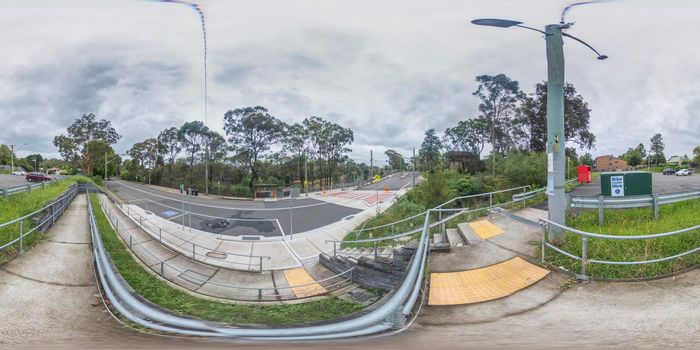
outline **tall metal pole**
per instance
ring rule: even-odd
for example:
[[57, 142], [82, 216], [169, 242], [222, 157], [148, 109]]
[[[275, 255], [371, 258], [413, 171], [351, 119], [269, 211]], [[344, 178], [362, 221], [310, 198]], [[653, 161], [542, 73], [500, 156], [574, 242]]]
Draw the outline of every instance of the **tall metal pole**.
[[11, 151], [11, 173], [15, 172], [14, 171], [14, 149], [15, 145], [10, 145]]
[[106, 181], [107, 175], [107, 158], [108, 154], [109, 153], [105, 152], [105, 167], [104, 171], [105, 169], [104, 176], [104, 181]]
[[304, 183], [303, 181], [305, 196], [308, 197], [308, 157], [305, 157], [305, 166], [304, 171], [305, 169], [304, 179]]
[[[564, 187], [564, 171], [565, 167], [564, 160], [565, 141], [564, 128], [564, 70], [565, 64], [563, 51], [562, 28], [557, 24], [545, 26], [546, 51], [548, 67], [547, 106], [547, 152], [553, 163], [548, 174], [548, 181], [553, 189], [549, 194], [548, 207], [548, 219], [563, 226], [565, 222], [566, 201]], [[549, 229], [548, 240], [561, 242], [564, 236], [562, 231]]]
[[412, 187], [414, 187], [415, 189], [416, 175], [416, 171], [415, 167], [416, 163], [415, 148], [413, 148], [412, 167], [412, 173], [413, 177], [412, 182]]

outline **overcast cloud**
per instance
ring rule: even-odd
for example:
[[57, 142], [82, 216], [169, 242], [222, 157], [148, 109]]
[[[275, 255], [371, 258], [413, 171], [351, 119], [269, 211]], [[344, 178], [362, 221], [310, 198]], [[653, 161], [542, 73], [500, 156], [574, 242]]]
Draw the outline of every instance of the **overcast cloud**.
[[[480, 27], [469, 24], [469, 20], [482, 17], [497, 17], [521, 20], [537, 28], [557, 21], [561, 9], [571, 1], [469, 1], [459, 0], [406, 1], [315, 0], [303, 1], [201, 1], [207, 20], [209, 56], [209, 127], [222, 132], [223, 114], [231, 108], [261, 105], [289, 124], [314, 114], [354, 129], [353, 159], [367, 162], [370, 148], [377, 156], [390, 147], [408, 155], [412, 147], [419, 147], [426, 129], [435, 127], [440, 133], [460, 120], [476, 116], [475, 75], [504, 73], [519, 81], [523, 90], [530, 93], [534, 84], [546, 78], [544, 39], [534, 31]], [[91, 112], [111, 121], [123, 138], [116, 146], [120, 152], [167, 127], [181, 125], [185, 120], [203, 119], [203, 78], [201, 34], [198, 15], [188, 6], [147, 1], [4, 1], [0, 3], [0, 40], [4, 48], [0, 60], [0, 143], [27, 144], [19, 154], [38, 152], [58, 156], [51, 140], [80, 115]], [[648, 146], [650, 136], [662, 132], [666, 143], [666, 155], [689, 154], [700, 141], [700, 48], [697, 44], [699, 1], [634, 1], [629, 0], [577, 7], [567, 17], [576, 23], [569, 33], [580, 37], [611, 58], [600, 63], [584, 46], [566, 40], [567, 81], [573, 83], [592, 109], [591, 123], [598, 140], [593, 154], [619, 154], [641, 142]]]

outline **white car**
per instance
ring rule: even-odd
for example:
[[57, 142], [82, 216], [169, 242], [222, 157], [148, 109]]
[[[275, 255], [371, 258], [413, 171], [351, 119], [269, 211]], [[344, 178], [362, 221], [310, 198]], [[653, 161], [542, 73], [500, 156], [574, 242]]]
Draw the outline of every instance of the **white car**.
[[689, 176], [690, 174], [691, 173], [687, 170], [689, 169], [681, 169], [674, 174], [677, 176]]
[[26, 175], [24, 171], [16, 171], [11, 173], [13, 174], [11, 175], [24, 176]]

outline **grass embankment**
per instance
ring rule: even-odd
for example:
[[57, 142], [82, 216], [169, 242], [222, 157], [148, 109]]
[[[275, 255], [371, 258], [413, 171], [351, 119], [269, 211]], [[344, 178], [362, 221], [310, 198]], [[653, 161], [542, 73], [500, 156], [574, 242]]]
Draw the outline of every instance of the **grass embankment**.
[[[90, 181], [84, 177], [74, 176], [62, 181], [50, 183], [46, 183], [45, 188], [34, 188], [31, 192], [27, 191], [12, 195], [5, 199], [0, 199], [0, 223], [8, 222], [31, 213], [43, 207], [66, 191], [72, 185], [79, 181]], [[19, 237], [19, 222], [0, 228], [0, 246]], [[38, 242], [43, 237], [43, 233], [33, 233], [23, 239], [23, 244], [25, 248], [30, 246]], [[4, 258], [15, 254], [19, 248], [19, 243], [16, 244], [0, 252], [0, 262]], [[33, 222], [28, 218], [22, 222], [23, 233], [31, 230], [34, 226]]]
[[329, 298], [301, 304], [281, 305], [277, 304], [265, 305], [243, 305], [222, 303], [198, 298], [182, 291], [171, 287], [157, 277], [145, 270], [129, 253], [126, 246], [118, 237], [103, 212], [96, 197], [91, 195], [90, 198], [99, 230], [106, 249], [118, 270], [130, 286], [139, 294], [150, 301], [177, 314], [191, 316], [206, 320], [234, 324], [258, 324], [273, 325], [306, 323], [327, 320], [349, 315], [362, 309], [361, 305], [334, 298]]
[[[571, 227], [587, 232], [617, 235], [641, 235], [667, 232], [700, 225], [700, 200], [692, 200], [661, 206], [658, 220], [653, 220], [651, 208], [644, 208], [605, 210], [604, 225], [598, 226], [597, 210], [586, 211], [575, 217], [568, 217], [567, 224]], [[657, 259], [679, 254], [700, 246], [700, 229], [673, 236], [643, 240], [612, 240], [588, 238], [588, 259], [615, 261], [639, 261]], [[637, 278], [659, 276], [682, 270], [700, 263], [700, 254], [695, 253], [670, 261], [639, 265], [620, 266], [597, 264], [587, 264], [587, 275], [602, 278]], [[571, 271], [580, 272], [581, 266], [579, 262], [547, 249], [546, 260], [557, 266], [562, 266]], [[567, 232], [563, 249], [576, 255], [581, 256], [581, 240], [579, 236]]]

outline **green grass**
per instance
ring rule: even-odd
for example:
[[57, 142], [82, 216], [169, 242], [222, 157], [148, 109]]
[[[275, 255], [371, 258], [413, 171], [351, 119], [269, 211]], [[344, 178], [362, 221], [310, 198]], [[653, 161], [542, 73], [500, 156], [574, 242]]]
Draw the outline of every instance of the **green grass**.
[[328, 298], [300, 304], [281, 305], [277, 304], [261, 305], [246, 305], [222, 303], [198, 298], [182, 291], [169, 286], [162, 280], [145, 270], [129, 253], [125, 244], [119, 239], [103, 212], [95, 195], [90, 198], [102, 239], [106, 249], [120, 273], [131, 287], [139, 294], [150, 301], [177, 314], [191, 316], [205, 320], [234, 324], [254, 324], [275, 325], [307, 323], [333, 319], [351, 314], [362, 309], [361, 305], [334, 298]]
[[[584, 211], [579, 216], [567, 218], [567, 225], [587, 232], [617, 235], [640, 235], [667, 232], [700, 225], [700, 200], [692, 200], [661, 206], [658, 220], [653, 220], [651, 208], [644, 208], [605, 210], [604, 226], [598, 226], [597, 210]], [[700, 246], [700, 229], [669, 237], [629, 241], [588, 238], [588, 259], [616, 261], [638, 261], [656, 259], [676, 255]], [[700, 254], [695, 253], [667, 262], [627, 266], [620, 266], [597, 264], [587, 264], [587, 275], [602, 278], [636, 278], [660, 276], [682, 270], [700, 263]], [[580, 272], [581, 266], [579, 262], [547, 249], [546, 260], [557, 266], [562, 266], [571, 271]], [[581, 250], [581, 238], [568, 232], [565, 243], [561, 246], [564, 250], [580, 256]]]
[[[51, 183], [47, 183], [44, 188], [36, 188], [29, 192], [27, 191], [12, 195], [5, 199], [0, 199], [0, 223], [8, 222], [33, 212], [43, 207], [66, 191], [71, 185], [79, 181], [90, 181], [83, 177], [71, 177], [63, 181]], [[20, 225], [18, 222], [13, 224], [0, 228], [0, 246], [18, 237]], [[23, 243], [25, 248], [35, 244], [43, 237], [43, 233], [34, 233], [25, 238]], [[0, 262], [16, 253], [19, 248], [19, 242], [7, 248], [2, 252], [0, 252]], [[22, 223], [23, 232], [27, 232], [34, 227], [31, 219], [24, 219]]]

